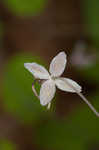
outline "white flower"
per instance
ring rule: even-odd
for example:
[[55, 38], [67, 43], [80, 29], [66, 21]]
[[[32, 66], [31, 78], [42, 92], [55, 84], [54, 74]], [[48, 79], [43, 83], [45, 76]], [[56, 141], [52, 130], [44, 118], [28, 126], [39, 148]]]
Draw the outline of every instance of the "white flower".
[[[51, 73], [48, 73], [48, 71], [42, 66], [35, 63], [26, 63], [24, 64], [25, 68], [29, 70], [34, 76], [35, 78], [39, 79], [43, 79], [43, 80], [45, 79], [44, 83], [41, 86], [40, 93], [40, 97], [39, 95], [41, 105], [45, 106], [46, 105], [50, 103], [54, 96], [55, 95], [56, 87], [64, 91], [71, 92], [76, 92], [75, 90], [76, 88], [78, 92], [81, 92], [81, 86], [80, 86], [74, 81], [70, 79], [66, 78], [60, 77], [61, 75], [64, 71], [67, 61], [65, 52], [61, 52], [55, 57], [54, 57], [50, 65], [49, 71]], [[74, 90], [72, 87], [72, 86], [75, 88]]]
[[84, 96], [81, 92], [81, 86], [79, 85], [74, 81], [70, 79], [66, 78], [60, 77], [64, 71], [67, 61], [66, 55], [65, 52], [61, 52], [55, 57], [54, 57], [50, 65], [49, 72], [42, 66], [36, 63], [24, 63], [24, 67], [30, 71], [34, 76], [37, 79], [44, 80], [44, 81], [41, 86], [40, 93], [39, 97], [34, 87], [33, 85], [32, 88], [35, 94], [40, 100], [41, 105], [46, 106], [44, 105], [48, 105], [48, 108], [50, 108], [51, 102], [54, 96], [56, 91], [56, 87], [61, 90], [68, 92], [70, 92], [77, 93], [91, 109], [99, 118], [99, 114], [92, 105]]

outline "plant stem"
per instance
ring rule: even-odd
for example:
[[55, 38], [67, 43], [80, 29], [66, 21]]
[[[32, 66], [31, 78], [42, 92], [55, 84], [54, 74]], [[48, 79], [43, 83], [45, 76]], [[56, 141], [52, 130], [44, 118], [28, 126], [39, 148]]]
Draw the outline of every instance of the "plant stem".
[[78, 90], [72, 85], [67, 81], [65, 79], [65, 83], [66, 81], [68, 85], [74, 90], [75, 90], [75, 91], [83, 100], [90, 108], [95, 114], [98, 118], [99, 116], [99, 112], [97, 112], [97, 111], [93, 106], [82, 93], [78, 92]]
[[39, 99], [39, 96], [35, 89], [34, 84], [37, 80], [34, 80], [34, 83], [32, 85], [32, 89], [36, 97]]

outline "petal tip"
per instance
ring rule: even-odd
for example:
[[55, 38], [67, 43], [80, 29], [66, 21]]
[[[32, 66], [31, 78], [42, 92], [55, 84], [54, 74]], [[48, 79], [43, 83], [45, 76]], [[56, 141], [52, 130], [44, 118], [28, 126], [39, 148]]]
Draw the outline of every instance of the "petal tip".
[[27, 70], [28, 68], [28, 64], [30, 63], [24, 63], [24, 66]]
[[80, 85], [79, 92], [82, 92], [82, 87]]
[[62, 51], [58, 54], [63, 55], [66, 57], [67, 56], [65, 52], [66, 51]]
[[24, 63], [24, 67], [26, 68], [27, 64], [28, 63]]
[[42, 102], [41, 100], [40, 103], [42, 106], [46, 106], [48, 104], [42, 103]]
[[42, 100], [41, 96], [40, 98], [40, 104], [43, 106], [45, 106], [49, 103], [46, 101]]

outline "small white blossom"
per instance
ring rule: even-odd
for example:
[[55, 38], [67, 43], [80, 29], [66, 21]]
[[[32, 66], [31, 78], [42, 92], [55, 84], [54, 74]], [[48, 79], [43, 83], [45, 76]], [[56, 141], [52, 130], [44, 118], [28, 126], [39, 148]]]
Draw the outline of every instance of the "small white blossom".
[[61, 52], [53, 58], [50, 65], [49, 70], [49, 74], [48, 72], [44, 67], [36, 63], [24, 63], [24, 67], [30, 71], [34, 76], [37, 79], [44, 80], [44, 82], [42, 83], [39, 96], [37, 94], [35, 89], [33, 85], [32, 88], [35, 94], [40, 100], [41, 105], [46, 106], [44, 105], [48, 105], [48, 109], [49, 109], [51, 104], [51, 100], [52, 100], [54, 96], [56, 91], [56, 87], [61, 90], [68, 92], [70, 92], [77, 93], [88, 105], [95, 113], [98, 117], [99, 115], [93, 107], [88, 101], [81, 93], [81, 86], [79, 85], [74, 81], [70, 79], [66, 78], [60, 77], [64, 71], [66, 66], [67, 60], [65, 52]]
[[43, 67], [42, 66], [35, 63], [26, 63], [24, 64], [25, 68], [26, 68], [33, 74], [35, 78], [40, 79], [45, 79], [44, 83], [41, 86], [40, 93], [40, 97], [39, 95], [41, 105], [46, 105], [50, 103], [50, 102], [53, 98], [55, 94], [56, 88], [56, 87], [64, 91], [71, 92], [76, 92], [75, 90], [70, 87], [67, 83], [69, 82], [69, 84], [73, 85], [80, 93], [81, 91], [81, 87], [74, 81], [70, 79], [66, 78], [63, 78], [59, 76], [64, 72], [64, 71], [66, 64], [67, 61], [65, 52], [61, 52], [55, 57], [54, 57], [50, 65], [49, 71], [51, 73], [48, 73], [48, 71]]

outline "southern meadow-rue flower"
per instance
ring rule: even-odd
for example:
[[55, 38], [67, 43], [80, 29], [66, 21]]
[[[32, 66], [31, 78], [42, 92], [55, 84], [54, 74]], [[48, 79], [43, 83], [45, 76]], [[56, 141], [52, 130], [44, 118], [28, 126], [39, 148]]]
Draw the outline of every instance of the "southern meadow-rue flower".
[[51, 100], [52, 100], [54, 96], [56, 91], [56, 87], [61, 90], [64, 91], [68, 92], [77, 93], [85, 102], [98, 117], [99, 117], [99, 114], [92, 105], [84, 96], [81, 92], [82, 90], [81, 86], [79, 85], [74, 81], [70, 79], [62, 77], [60, 77], [64, 71], [67, 61], [66, 55], [65, 52], [61, 52], [53, 58], [50, 65], [49, 72], [42, 66], [34, 62], [32, 63], [24, 63], [24, 67], [29, 71], [32, 73], [36, 80], [41, 81], [43, 81], [41, 85], [40, 94], [38, 95], [34, 87], [34, 83], [32, 86], [32, 89], [34, 93], [40, 100], [41, 105], [45, 106], [46, 104], [48, 109], [49, 109], [51, 105]]

